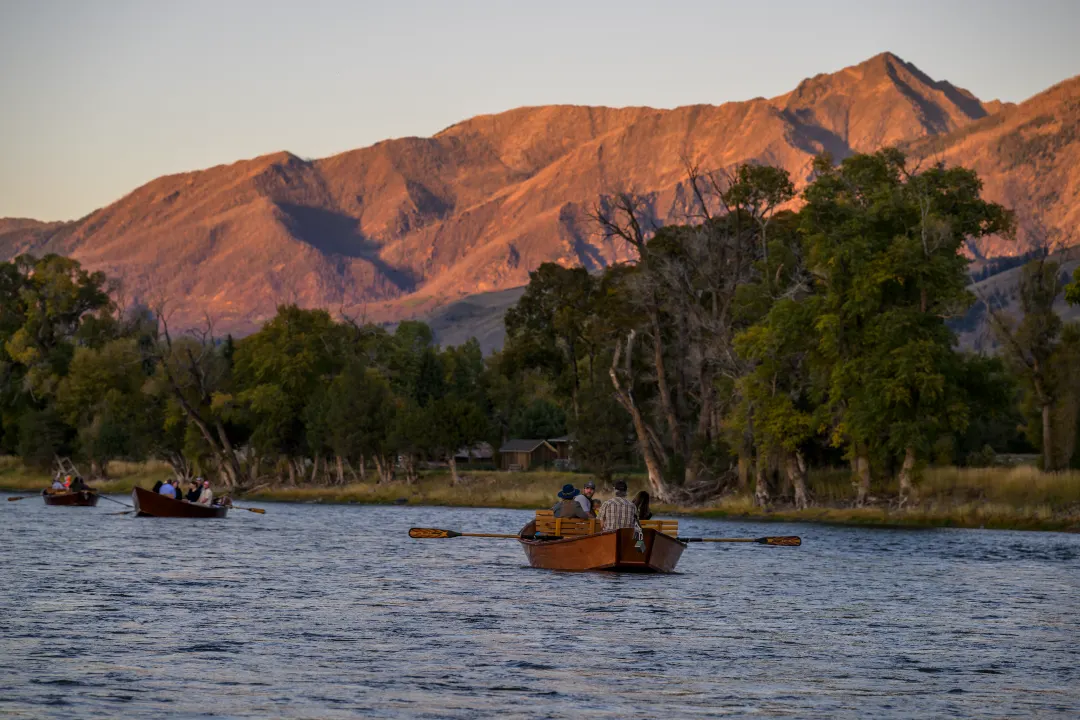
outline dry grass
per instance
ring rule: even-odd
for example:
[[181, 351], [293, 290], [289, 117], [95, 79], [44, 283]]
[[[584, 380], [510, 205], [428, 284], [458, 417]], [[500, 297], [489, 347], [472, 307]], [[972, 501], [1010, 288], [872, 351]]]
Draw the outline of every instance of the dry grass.
[[586, 478], [579, 474], [550, 472], [508, 473], [488, 471], [462, 473], [462, 483], [452, 486], [448, 472], [434, 472], [425, 474], [414, 484], [397, 481], [387, 484], [371, 482], [328, 487], [271, 488], [252, 494], [249, 498], [256, 499], [301, 502], [367, 503], [392, 503], [404, 498], [410, 504], [481, 507], [527, 508], [548, 507], [554, 503], [556, 492], [566, 483], [582, 484]]
[[[1080, 470], [1047, 475], [1030, 466], [1008, 468], [928, 468], [918, 484], [916, 500], [901, 510], [895, 503], [896, 488], [893, 482], [873, 485], [874, 502], [866, 508], [851, 508], [853, 490], [846, 470], [815, 470], [808, 481], [816, 506], [802, 511], [788, 507], [758, 508], [750, 495], [729, 495], [703, 507], [656, 506], [657, 512], [784, 521], [896, 526], [929, 526], [1080, 531]], [[580, 486], [590, 477], [582, 474], [549, 472], [508, 473], [492, 471], [465, 472], [459, 485], [452, 485], [448, 471], [425, 472], [415, 485], [400, 481], [377, 485], [372, 474], [369, 482], [327, 487], [273, 487], [251, 494], [248, 499], [295, 502], [385, 504], [406, 500], [409, 504], [476, 507], [543, 508], [553, 505], [556, 493], [565, 482]], [[104, 492], [126, 493], [135, 485], [150, 487], [154, 481], [172, 473], [163, 463], [111, 463], [109, 483], [95, 483]], [[35, 492], [49, 484], [48, 474], [27, 470], [16, 458], [0, 457], [0, 489]], [[629, 477], [631, 495], [647, 487], [644, 476]]]
[[[104, 493], [127, 493], [136, 485], [150, 488], [157, 479], [173, 476], [171, 467], [164, 463], [152, 461], [143, 463], [111, 462], [108, 467], [109, 481], [94, 481], [93, 486]], [[28, 491], [39, 491], [49, 485], [52, 479], [49, 473], [27, 468], [16, 458], [0, 455], [0, 489], [19, 492]]]

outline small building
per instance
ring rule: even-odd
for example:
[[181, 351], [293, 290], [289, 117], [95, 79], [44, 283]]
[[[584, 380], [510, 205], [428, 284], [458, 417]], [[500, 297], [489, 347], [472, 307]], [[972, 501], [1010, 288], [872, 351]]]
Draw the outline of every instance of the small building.
[[503, 470], [526, 470], [535, 467], [553, 463], [558, 457], [558, 451], [544, 439], [513, 439], [506, 442], [499, 450], [499, 467]]
[[481, 442], [469, 447], [459, 449], [455, 454], [455, 461], [459, 464], [492, 463], [494, 460], [494, 452], [491, 444], [485, 442]]
[[557, 460], [571, 460], [573, 452], [574, 439], [573, 435], [569, 434], [555, 438], [550, 438], [546, 441], [557, 451]]

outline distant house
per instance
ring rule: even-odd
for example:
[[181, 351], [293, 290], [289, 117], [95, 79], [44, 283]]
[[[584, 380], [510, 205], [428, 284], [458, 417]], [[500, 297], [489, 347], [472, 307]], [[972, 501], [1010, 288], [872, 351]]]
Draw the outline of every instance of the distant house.
[[557, 438], [550, 438], [546, 441], [557, 451], [557, 460], [570, 460], [572, 457], [574, 439], [573, 435], [565, 435]]
[[558, 457], [558, 450], [545, 440], [539, 439], [513, 439], [506, 442], [499, 450], [499, 467], [503, 470], [527, 470], [531, 467], [540, 466], [554, 462]]
[[494, 451], [490, 443], [485, 442], [481, 442], [469, 447], [459, 449], [455, 454], [455, 461], [460, 464], [479, 463], [491, 463], [494, 459]]

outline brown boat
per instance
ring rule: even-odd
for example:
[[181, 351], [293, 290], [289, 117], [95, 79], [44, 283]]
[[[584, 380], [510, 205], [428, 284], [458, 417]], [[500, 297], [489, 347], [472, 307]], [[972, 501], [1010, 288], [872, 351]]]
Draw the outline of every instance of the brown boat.
[[536, 520], [530, 522], [519, 532], [519, 540], [532, 567], [554, 570], [581, 571], [650, 572], [673, 573], [686, 544], [677, 540], [677, 521], [643, 521], [642, 526], [645, 547], [643, 552], [636, 548], [633, 529], [624, 529], [596, 532], [596, 521], [562, 519], [556, 521], [548, 511], [539, 511]]
[[45, 505], [56, 506], [83, 507], [93, 507], [97, 505], [100, 496], [95, 492], [91, 491], [63, 492], [55, 492], [48, 490], [43, 490], [42, 495]]
[[137, 487], [132, 490], [132, 498], [136, 512], [136, 516], [145, 516], [179, 518], [226, 518], [228, 507], [220, 505], [213, 505], [209, 506], [190, 503], [168, 497], [142, 488]]

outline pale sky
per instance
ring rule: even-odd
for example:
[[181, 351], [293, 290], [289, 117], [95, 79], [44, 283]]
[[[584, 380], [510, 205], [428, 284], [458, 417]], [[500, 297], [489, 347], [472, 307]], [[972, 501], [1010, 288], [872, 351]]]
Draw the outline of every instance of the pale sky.
[[934, 77], [965, 87], [981, 98], [1020, 101], [1080, 71], [1080, 0], [908, 0], [899, 3], [874, 0], [683, 0], [677, 3], [632, 0], [504, 1], [335, 0], [0, 0], [0, 216], [74, 219], [111, 202], [159, 175], [197, 169], [284, 149], [305, 157], [322, 157], [394, 137], [432, 134], [469, 116], [549, 103], [664, 107], [774, 96], [792, 89], [804, 77], [837, 70], [889, 49]]

